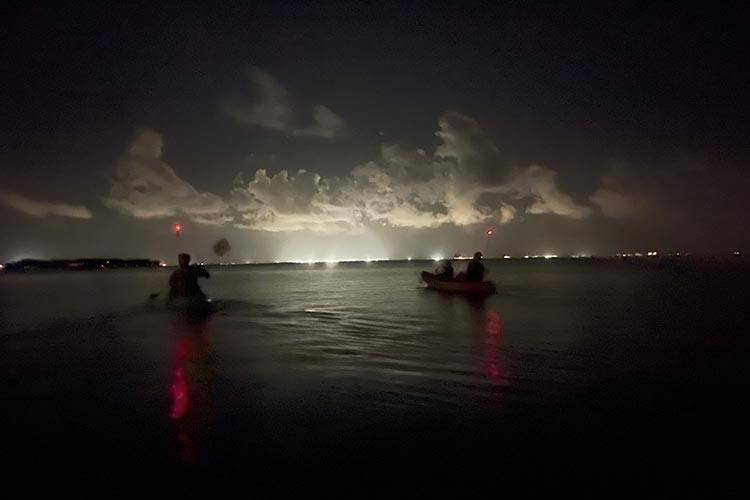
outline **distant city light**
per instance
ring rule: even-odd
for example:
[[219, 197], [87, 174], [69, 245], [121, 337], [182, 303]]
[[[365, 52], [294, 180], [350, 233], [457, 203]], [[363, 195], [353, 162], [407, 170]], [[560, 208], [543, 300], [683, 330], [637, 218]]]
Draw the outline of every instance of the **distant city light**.
[[[368, 263], [390, 262], [391, 258], [380, 255], [371, 255], [364, 258], [357, 256], [339, 256], [335, 255], [324, 258], [314, 256], [304, 259], [289, 259], [261, 261], [247, 260], [237, 263], [233, 262], [215, 263], [207, 265], [230, 265], [262, 263], [273, 264], [303, 264], [333, 267], [343, 263]], [[500, 254], [491, 258], [495, 259], [542, 259], [546, 260], [553, 259], [597, 259], [593, 254], [586, 252], [580, 252], [575, 254], [561, 255], [552, 253], [516, 255]], [[661, 253], [657, 249], [639, 252], [621, 252], [610, 254], [610, 256], [624, 259], [633, 258], [655, 258], [663, 256], [678, 257], [688, 257], [689, 253], [677, 251]], [[438, 252], [421, 256], [392, 257], [398, 261], [415, 261], [426, 260], [439, 262], [449, 259], [457, 261], [472, 260], [472, 255], [467, 256], [456, 253], [453, 257]], [[743, 256], [740, 250], [726, 251], [725, 255]], [[170, 266], [174, 264], [165, 264], [160, 262], [159, 266]], [[6, 263], [5, 268], [9, 269]], [[2, 264], [0, 270], [3, 270]]]
[[[161, 267], [167, 267], [167, 264], [163, 262], [160, 262], [159, 265]], [[0, 268], [2, 268], [2, 265], [0, 265]]]

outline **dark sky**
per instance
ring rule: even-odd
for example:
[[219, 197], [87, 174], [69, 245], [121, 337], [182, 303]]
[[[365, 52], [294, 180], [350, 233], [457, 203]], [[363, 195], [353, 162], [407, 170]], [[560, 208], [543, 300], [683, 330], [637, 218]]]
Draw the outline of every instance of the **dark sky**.
[[[317, 258], [430, 256], [484, 248], [483, 233], [489, 226], [498, 229], [488, 248], [494, 254], [581, 253], [611, 254], [622, 251], [726, 252], [750, 246], [746, 220], [750, 187], [748, 134], [750, 53], [742, 4], [667, 5], [634, 3], [553, 5], [549, 2], [464, 2], [378, 2], [366, 7], [348, 3], [253, 2], [243, 6], [126, 4], [30, 5], [4, 8], [0, 147], [0, 219], [6, 236], [0, 240], [0, 261], [23, 257], [140, 256], [171, 260], [179, 247], [211, 260], [210, 245], [221, 236], [229, 238], [235, 261]], [[187, 229], [178, 243], [169, 229], [178, 219]]]

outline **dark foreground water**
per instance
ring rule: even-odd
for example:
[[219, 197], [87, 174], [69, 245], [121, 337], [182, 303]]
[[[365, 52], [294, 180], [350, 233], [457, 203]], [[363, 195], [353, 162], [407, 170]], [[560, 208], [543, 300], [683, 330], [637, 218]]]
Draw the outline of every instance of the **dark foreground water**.
[[642, 484], [672, 492], [696, 484], [715, 489], [743, 481], [747, 449], [749, 365], [748, 267], [743, 263], [642, 265], [624, 262], [550, 260], [490, 262], [499, 293], [482, 302], [424, 290], [417, 275], [433, 263], [390, 263], [214, 268], [203, 289], [218, 301], [220, 311], [206, 322], [188, 322], [146, 302], [150, 292], [163, 291], [170, 270], [0, 275], [0, 440], [5, 473], [47, 474], [62, 470], [235, 471], [258, 477], [287, 477], [313, 472], [333, 477], [375, 473], [381, 482], [395, 474], [417, 476], [419, 471], [471, 481], [513, 479], [535, 485], [574, 481], [584, 484]]

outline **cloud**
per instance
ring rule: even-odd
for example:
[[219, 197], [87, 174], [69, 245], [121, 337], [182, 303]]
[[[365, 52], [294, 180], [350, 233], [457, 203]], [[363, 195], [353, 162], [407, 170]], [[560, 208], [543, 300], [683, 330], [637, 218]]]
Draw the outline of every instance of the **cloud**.
[[39, 217], [45, 217], [48, 215], [53, 215], [81, 219], [91, 219], [93, 216], [90, 210], [84, 206], [61, 203], [54, 203], [34, 200], [18, 194], [4, 191], [0, 191], [0, 204], [28, 215]]
[[245, 186], [233, 189], [230, 194], [230, 205], [239, 215], [238, 227], [258, 229], [270, 231], [292, 231], [305, 229], [314, 231], [341, 232], [353, 229], [358, 217], [356, 212], [347, 207], [332, 205], [327, 195], [328, 187], [318, 174], [301, 170], [291, 177], [285, 169], [270, 177], [264, 169], [259, 169], [256, 173], [254, 179]]
[[125, 153], [118, 160], [108, 196], [103, 199], [106, 206], [138, 218], [155, 218], [184, 214], [197, 222], [221, 224], [232, 219], [227, 214], [228, 206], [221, 197], [210, 193], [197, 191], [192, 185], [180, 178], [170, 166], [162, 160], [163, 141], [161, 135], [152, 130], [142, 129], [137, 134]]
[[517, 197], [528, 196], [533, 200], [532, 204], [526, 209], [526, 213], [533, 214], [554, 214], [575, 219], [582, 219], [588, 217], [592, 211], [590, 207], [575, 203], [570, 195], [560, 192], [556, 182], [557, 173], [549, 168], [536, 165], [532, 165], [520, 172], [513, 182], [514, 189]]
[[299, 118], [289, 92], [274, 78], [268, 73], [256, 67], [251, 66], [245, 71], [249, 84], [248, 92], [234, 95], [221, 104], [222, 111], [227, 115], [242, 123], [287, 133], [297, 136], [305, 136], [332, 139], [340, 136], [344, 131], [346, 127], [344, 120], [329, 108], [321, 104], [314, 105], [312, 109], [312, 124], [304, 125], [308, 118]]
[[319, 104], [314, 107], [313, 114], [314, 124], [306, 128], [297, 129], [292, 132], [293, 135], [302, 136], [311, 136], [331, 139], [340, 136], [346, 126], [343, 119], [325, 106]]
[[515, 219], [516, 215], [516, 210], [514, 206], [508, 205], [503, 205], [500, 209], [500, 218], [499, 223], [504, 224], [510, 222]]
[[283, 86], [270, 75], [256, 67], [250, 67], [245, 71], [250, 84], [250, 95], [236, 95], [222, 104], [222, 110], [229, 116], [243, 123], [276, 130], [288, 130], [293, 117], [293, 114], [289, 94]]
[[269, 231], [362, 232], [370, 226], [384, 226], [406, 228], [428, 228], [447, 224], [462, 226], [484, 223], [505, 224], [517, 220], [519, 214], [552, 214], [573, 219], [583, 219], [592, 213], [591, 207], [577, 203], [557, 186], [557, 172], [544, 166], [511, 167], [504, 164], [501, 153], [473, 119], [451, 111], [440, 118], [436, 134], [442, 142], [431, 155], [423, 149], [407, 150], [395, 144], [383, 144], [378, 159], [354, 167], [347, 176], [327, 177], [302, 169], [294, 173], [284, 170], [273, 173], [259, 168], [248, 182], [239, 174], [226, 197], [199, 191], [182, 179], [162, 159], [162, 138], [156, 132], [145, 130], [140, 132], [118, 163], [110, 194], [105, 201], [108, 206], [141, 218], [161, 217], [183, 214], [199, 222], [219, 224], [232, 224], [237, 227]]
[[434, 134], [444, 142], [434, 151], [437, 158], [456, 161], [456, 173], [471, 179], [481, 178], [485, 180], [505, 180], [508, 170], [497, 147], [484, 132], [477, 121], [460, 113], [453, 111], [445, 112], [438, 122], [439, 130]]
[[[405, 150], [397, 145], [382, 145], [379, 159], [354, 167], [349, 176], [324, 178], [317, 174], [302, 170], [293, 175], [284, 170], [271, 177], [265, 170], [258, 170], [253, 181], [232, 191], [233, 207], [243, 213], [243, 227], [270, 230], [307, 229], [317, 231], [359, 231], [370, 223], [395, 227], [422, 228], [450, 224], [461, 226], [488, 222], [502, 224], [516, 220], [519, 210], [529, 214], [553, 214], [580, 220], [592, 214], [590, 207], [576, 203], [571, 196], [560, 191], [556, 183], [557, 173], [549, 168], [535, 165], [523, 168], [505, 166], [499, 151], [474, 120], [455, 112], [448, 112], [440, 120], [436, 135], [443, 141], [432, 156], [422, 149]], [[500, 179], [506, 182], [492, 184]]]
[[600, 188], [590, 196], [591, 202], [598, 206], [604, 215], [613, 218], [625, 218], [633, 216], [637, 214], [639, 210], [636, 201], [630, 196], [620, 192], [604, 188]]
[[[669, 184], [673, 184], [673, 180], [665, 180], [651, 172], [646, 176], [642, 175], [637, 178], [630, 173], [628, 169], [622, 166], [610, 169], [601, 179], [602, 186], [588, 197], [592, 203], [598, 206], [604, 216], [615, 218], [631, 218], [637, 216], [647, 207], [654, 208], [649, 200], [652, 197], [657, 197], [656, 192], [647, 195], [644, 190], [649, 186], [655, 187], [661, 184], [663, 185], [655, 190], [664, 193], [669, 192]], [[649, 179], [645, 183], [644, 179]]]

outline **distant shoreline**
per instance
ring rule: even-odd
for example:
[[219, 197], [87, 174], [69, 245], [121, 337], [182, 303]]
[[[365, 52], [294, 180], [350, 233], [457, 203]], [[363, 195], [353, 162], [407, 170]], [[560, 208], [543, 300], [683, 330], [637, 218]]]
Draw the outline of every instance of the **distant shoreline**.
[[2, 265], [2, 271], [7, 272], [22, 272], [51, 270], [80, 271], [86, 271], [106, 269], [112, 269], [153, 268], [163, 266], [159, 260], [145, 259], [93, 258], [79, 258], [77, 259], [54, 259], [50, 260], [34, 259], [23, 259], [19, 261], [6, 263]]
[[[0, 272], [17, 273], [43, 271], [92, 271], [114, 269], [128, 269], [174, 267], [175, 264], [168, 264], [152, 259], [90, 258], [81, 258], [77, 259], [25, 259], [0, 265]], [[732, 254], [706, 255], [612, 256], [518, 256], [491, 257], [484, 260], [497, 264], [501, 262], [576, 261], [588, 261], [637, 263], [643, 264], [698, 263], [721, 263], [742, 261], [741, 255]], [[201, 262], [196, 264], [213, 267], [268, 266], [329, 266], [359, 264], [402, 263], [424, 263], [433, 266], [444, 259], [416, 259], [403, 259], [381, 259], [332, 261], [328, 260], [253, 262]], [[463, 257], [455, 260], [469, 260]]]

